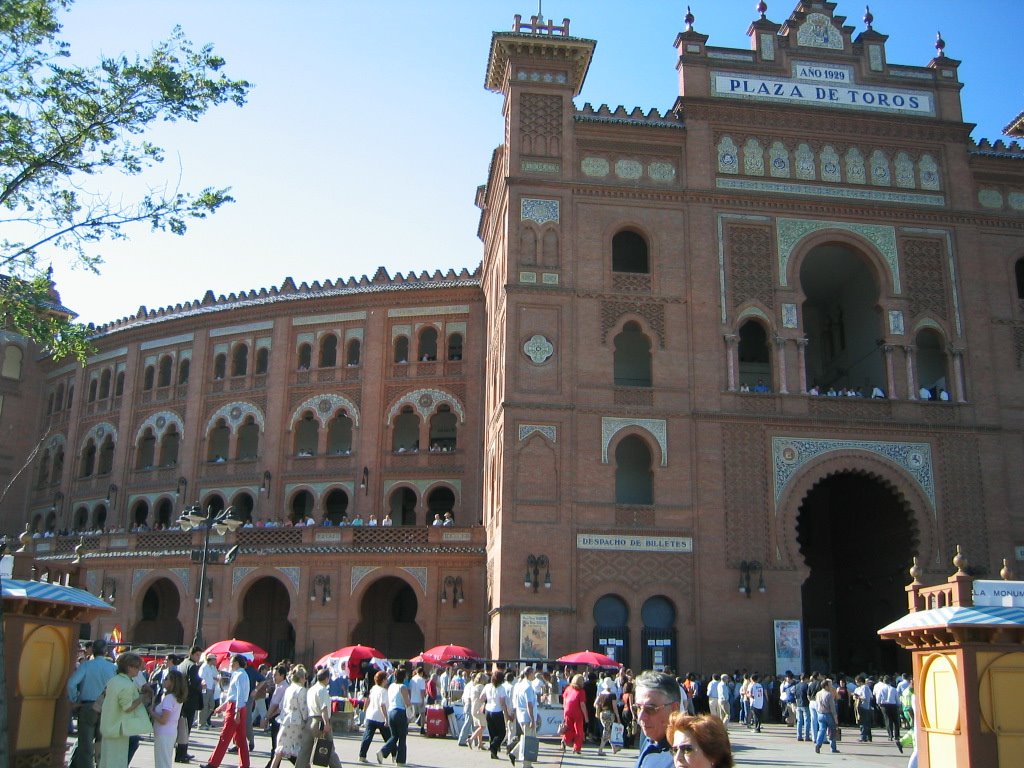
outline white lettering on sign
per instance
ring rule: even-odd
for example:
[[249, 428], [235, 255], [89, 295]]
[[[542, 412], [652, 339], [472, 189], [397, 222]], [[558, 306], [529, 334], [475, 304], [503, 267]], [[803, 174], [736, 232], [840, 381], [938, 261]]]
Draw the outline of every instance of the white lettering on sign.
[[577, 549], [635, 551], [665, 553], [690, 553], [694, 550], [692, 538], [686, 537], [630, 535], [600, 534], [577, 534]]
[[796, 79], [826, 82], [831, 83], [852, 83], [852, 77], [849, 69], [841, 67], [801, 62], [793, 64], [793, 74]]
[[723, 97], [783, 102], [802, 105], [831, 107], [922, 116], [934, 116], [934, 97], [927, 92], [878, 88], [852, 87], [848, 85], [820, 85], [787, 79], [773, 79], [723, 73], [712, 73], [713, 92]]
[[1024, 582], [1015, 581], [976, 580], [973, 584], [973, 598], [975, 606], [1016, 607], [1024, 607]]

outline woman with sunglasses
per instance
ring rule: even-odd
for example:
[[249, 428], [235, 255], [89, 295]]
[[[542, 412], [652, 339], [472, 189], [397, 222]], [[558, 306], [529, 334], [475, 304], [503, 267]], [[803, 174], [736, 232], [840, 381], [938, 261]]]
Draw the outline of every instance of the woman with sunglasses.
[[721, 719], [709, 715], [691, 716], [683, 712], [673, 712], [669, 718], [666, 735], [676, 768], [732, 768], [734, 764], [729, 737], [725, 726]]

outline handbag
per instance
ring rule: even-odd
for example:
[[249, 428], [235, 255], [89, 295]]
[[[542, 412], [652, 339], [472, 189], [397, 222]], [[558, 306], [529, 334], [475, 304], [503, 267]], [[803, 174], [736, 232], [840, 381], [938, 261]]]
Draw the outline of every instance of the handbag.
[[537, 737], [533, 735], [523, 735], [521, 742], [522, 753], [521, 758], [522, 762], [533, 762], [537, 761], [539, 753], [539, 741]]
[[330, 757], [333, 750], [333, 740], [329, 737], [319, 737], [315, 743], [311, 761], [313, 765], [325, 767], [330, 765]]
[[615, 747], [622, 747], [624, 743], [624, 726], [620, 723], [615, 723], [611, 724], [610, 735], [610, 743]]

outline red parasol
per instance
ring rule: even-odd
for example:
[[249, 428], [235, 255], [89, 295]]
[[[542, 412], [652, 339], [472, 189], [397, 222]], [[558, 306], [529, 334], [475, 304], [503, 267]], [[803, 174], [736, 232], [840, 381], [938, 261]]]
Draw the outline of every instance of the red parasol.
[[346, 665], [349, 679], [354, 681], [358, 679], [362, 661], [375, 659], [386, 658], [385, 654], [375, 648], [358, 644], [340, 648], [322, 657], [317, 663], [316, 667], [330, 667], [333, 663]]
[[210, 656], [216, 656], [218, 669], [231, 655], [240, 654], [246, 657], [251, 663], [260, 664], [268, 658], [268, 653], [257, 645], [243, 640], [232, 639], [214, 643], [204, 651], [203, 658]]
[[481, 657], [474, 651], [465, 646], [455, 645], [441, 645], [422, 652], [422, 657], [424, 661], [435, 664], [447, 664], [455, 662], [475, 661], [480, 661]]
[[558, 658], [557, 662], [566, 664], [577, 665], [585, 665], [603, 668], [621, 668], [622, 664], [609, 656], [587, 650], [587, 651], [572, 653]]

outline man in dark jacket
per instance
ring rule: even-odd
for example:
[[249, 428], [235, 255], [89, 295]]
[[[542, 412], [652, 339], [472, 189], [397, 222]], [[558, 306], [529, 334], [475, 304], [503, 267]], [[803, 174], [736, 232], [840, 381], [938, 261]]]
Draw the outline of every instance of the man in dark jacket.
[[[178, 666], [179, 671], [185, 676], [187, 684], [187, 697], [182, 707], [181, 714], [185, 721], [189, 738], [194, 724], [196, 714], [203, 709], [204, 702], [202, 681], [199, 675], [199, 662], [203, 649], [193, 646], [188, 657], [183, 660]], [[178, 763], [186, 763], [190, 762], [191, 757], [188, 753], [188, 740], [183, 743], [177, 743], [174, 760]]]

